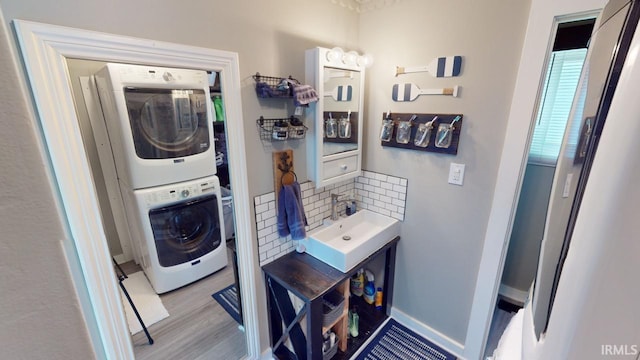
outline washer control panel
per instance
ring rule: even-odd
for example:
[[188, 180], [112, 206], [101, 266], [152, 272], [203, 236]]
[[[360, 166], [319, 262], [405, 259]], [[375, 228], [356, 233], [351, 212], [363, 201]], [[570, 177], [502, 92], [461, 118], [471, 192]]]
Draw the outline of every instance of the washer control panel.
[[179, 69], [162, 67], [111, 63], [106, 65], [111, 69], [115, 70], [112, 75], [117, 80], [126, 86], [141, 86], [153, 84], [164, 85], [170, 84], [182, 86], [194, 86], [203, 87], [208, 86], [208, 75], [205, 71], [186, 69]]
[[157, 205], [168, 204], [193, 198], [208, 194], [217, 192], [219, 185], [217, 178], [209, 178], [198, 181], [193, 181], [185, 183], [168, 185], [150, 190], [145, 196], [145, 200], [148, 206]]

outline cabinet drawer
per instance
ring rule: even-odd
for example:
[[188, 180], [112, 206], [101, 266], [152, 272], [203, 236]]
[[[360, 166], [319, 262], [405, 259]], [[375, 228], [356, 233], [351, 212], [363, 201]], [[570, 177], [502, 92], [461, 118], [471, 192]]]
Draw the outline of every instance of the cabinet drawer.
[[358, 155], [323, 162], [323, 178], [328, 179], [334, 177], [351, 173], [357, 171], [358, 167]]

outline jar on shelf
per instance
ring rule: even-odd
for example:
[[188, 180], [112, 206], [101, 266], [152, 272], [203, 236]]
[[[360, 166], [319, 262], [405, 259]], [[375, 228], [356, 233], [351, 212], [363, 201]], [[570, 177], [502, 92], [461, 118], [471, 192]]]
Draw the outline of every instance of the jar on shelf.
[[305, 137], [307, 127], [302, 123], [303, 122], [299, 119], [294, 117], [290, 120], [289, 129], [289, 138], [294, 139], [301, 139]]
[[282, 120], [281, 120], [274, 122], [272, 130], [272, 138], [275, 140], [286, 140], [288, 137], [289, 130], [289, 126], [287, 122]]
[[339, 138], [347, 139], [351, 138], [351, 122], [349, 118], [347, 117], [342, 117], [341, 119], [340, 117], [339, 128], [339, 133], [338, 131]]
[[328, 138], [337, 138], [338, 129], [337, 128], [337, 120], [331, 117], [325, 121], [325, 136]]
[[380, 133], [380, 137], [381, 141], [388, 142], [392, 139], [392, 136], [394, 127], [394, 123], [392, 119], [385, 119], [382, 124], [381, 130]]

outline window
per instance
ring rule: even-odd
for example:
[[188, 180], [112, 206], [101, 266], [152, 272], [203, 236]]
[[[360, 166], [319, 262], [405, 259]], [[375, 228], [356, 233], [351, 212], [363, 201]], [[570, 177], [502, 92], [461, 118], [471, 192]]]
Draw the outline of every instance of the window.
[[[565, 129], [580, 76], [587, 52], [587, 48], [553, 51], [545, 79], [542, 101], [536, 119], [536, 124], [529, 151], [529, 163], [555, 166], [563, 140]], [[578, 100], [584, 102], [584, 96], [579, 96]], [[584, 106], [577, 106], [581, 110]]]

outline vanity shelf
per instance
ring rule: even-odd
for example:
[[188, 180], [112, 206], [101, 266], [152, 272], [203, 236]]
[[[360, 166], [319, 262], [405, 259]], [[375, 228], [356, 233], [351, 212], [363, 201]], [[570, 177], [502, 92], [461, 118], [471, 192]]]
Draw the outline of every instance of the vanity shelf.
[[[322, 334], [329, 329], [333, 329], [338, 339], [339, 351], [331, 359], [349, 359], [390, 315], [392, 301], [396, 248], [400, 237], [396, 237], [354, 267], [352, 271], [344, 273], [305, 253], [292, 252], [262, 267], [266, 281], [271, 343], [274, 356], [279, 359], [323, 359], [322, 348]], [[349, 279], [359, 269], [365, 267], [380, 255], [384, 256], [384, 294], [382, 310], [376, 310], [374, 306], [366, 303], [362, 298], [349, 295]], [[333, 322], [323, 328], [323, 297], [335, 290], [345, 296], [343, 313]], [[355, 338], [347, 338], [348, 309], [357, 306], [359, 317], [359, 336]], [[304, 304], [297, 312], [291, 300], [290, 293], [302, 300]], [[290, 339], [293, 351], [283, 344]]]

